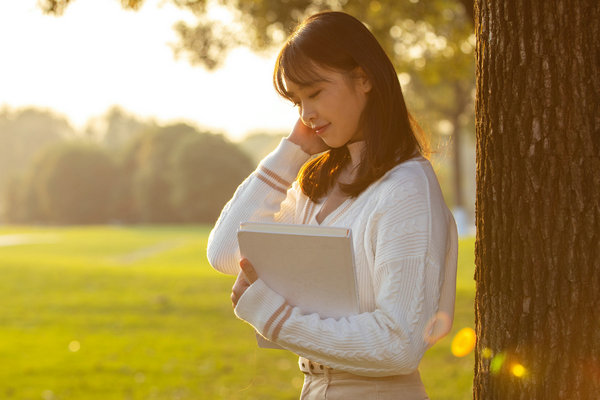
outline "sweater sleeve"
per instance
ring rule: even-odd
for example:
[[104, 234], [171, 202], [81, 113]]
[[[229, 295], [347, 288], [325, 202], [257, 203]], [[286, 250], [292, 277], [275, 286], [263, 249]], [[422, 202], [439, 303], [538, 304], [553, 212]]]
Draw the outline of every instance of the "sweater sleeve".
[[284, 138], [275, 150], [262, 160], [255, 171], [238, 187], [231, 200], [226, 204], [209, 236], [207, 248], [207, 255], [209, 263], [216, 269], [226, 274], [237, 274], [239, 270], [239, 262], [240, 256], [237, 239], [237, 231], [242, 221], [293, 223], [298, 190], [295, 182], [292, 188], [292, 183], [295, 179], [301, 167], [310, 157], [307, 153], [303, 152], [299, 146]]
[[[431, 221], [432, 201], [425, 176], [420, 179], [407, 179], [379, 193], [378, 207], [370, 216], [365, 239], [372, 243], [375, 256], [373, 271], [373, 283], [376, 299], [376, 305], [373, 311], [338, 319], [321, 319], [318, 314], [303, 314], [259, 279], [241, 297], [235, 310], [237, 316], [253, 325], [263, 336], [300, 355], [333, 368], [364, 376], [383, 376], [407, 374], [415, 370], [429, 345], [426, 331], [438, 308], [444, 258], [432, 257], [431, 247], [439, 247], [444, 255], [447, 248], [446, 238], [442, 243], [430, 243], [432, 225], [440, 223], [435, 229], [446, 229], [449, 220]], [[442, 202], [444, 209], [443, 199], [435, 199], [435, 203]]]

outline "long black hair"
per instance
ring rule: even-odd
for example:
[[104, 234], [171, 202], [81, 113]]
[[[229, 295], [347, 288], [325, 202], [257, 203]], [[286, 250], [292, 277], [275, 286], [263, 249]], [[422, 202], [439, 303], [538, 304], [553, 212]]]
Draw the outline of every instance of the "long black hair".
[[[276, 62], [273, 79], [275, 88], [281, 96], [293, 101], [285, 86], [286, 80], [302, 85], [307, 85], [319, 79], [315, 66], [325, 67], [349, 74], [359, 66], [364, 71], [372, 86], [359, 122], [363, 131], [365, 149], [354, 182], [342, 186], [343, 191], [351, 196], [358, 196], [362, 191], [396, 165], [426, 151], [422, 132], [407, 110], [397, 74], [389, 58], [374, 36], [362, 22], [343, 12], [326, 11], [310, 16], [299, 25], [290, 36], [280, 52]], [[298, 179], [303, 192], [315, 202], [327, 193], [341, 169], [350, 160], [347, 147], [343, 146], [328, 151], [306, 163], [300, 171]]]

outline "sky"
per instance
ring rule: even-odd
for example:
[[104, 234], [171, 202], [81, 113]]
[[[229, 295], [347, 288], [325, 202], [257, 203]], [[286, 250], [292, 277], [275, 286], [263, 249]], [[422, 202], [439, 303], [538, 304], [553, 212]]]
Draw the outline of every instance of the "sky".
[[147, 0], [138, 12], [122, 10], [119, 0], [74, 0], [61, 17], [44, 15], [33, 0], [4, 1], [0, 2], [0, 104], [14, 109], [31, 105], [52, 110], [67, 117], [75, 128], [82, 129], [90, 118], [102, 115], [113, 105], [144, 118], [153, 118], [160, 123], [182, 121], [225, 134], [235, 141], [252, 132], [286, 132], [292, 129], [298, 114], [290, 103], [278, 97], [272, 86], [272, 74], [276, 53], [262, 58], [246, 49], [237, 49], [230, 53], [224, 65], [216, 72], [209, 72], [198, 66], [192, 66], [184, 59], [176, 60], [170, 44], [177, 43], [177, 36], [172, 27], [178, 20], [195, 21], [189, 12], [178, 9], [167, 0]]

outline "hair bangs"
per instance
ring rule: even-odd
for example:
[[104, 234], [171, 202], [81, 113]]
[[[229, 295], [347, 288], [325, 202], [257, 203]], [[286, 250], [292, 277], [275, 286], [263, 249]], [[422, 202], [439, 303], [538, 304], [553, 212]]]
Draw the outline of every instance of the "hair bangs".
[[294, 43], [287, 43], [278, 56], [274, 73], [274, 85], [277, 92], [283, 97], [293, 102], [293, 93], [289, 92], [286, 85], [286, 81], [290, 81], [301, 86], [309, 86], [313, 84], [324, 80], [323, 77], [316, 72], [316, 68], [317, 64], [304, 52], [297, 47]]

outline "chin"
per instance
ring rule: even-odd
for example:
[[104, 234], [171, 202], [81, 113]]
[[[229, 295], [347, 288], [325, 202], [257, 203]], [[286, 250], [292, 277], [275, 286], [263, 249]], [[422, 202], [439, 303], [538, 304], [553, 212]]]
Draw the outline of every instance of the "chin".
[[325, 139], [323, 139], [324, 143], [328, 146], [332, 148], [340, 148], [345, 146], [350, 142], [348, 141], [343, 142], [335, 141], [329, 141]]

